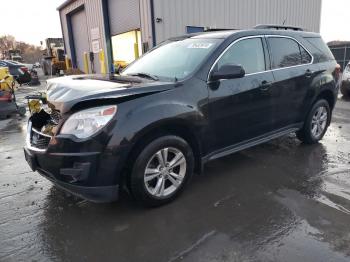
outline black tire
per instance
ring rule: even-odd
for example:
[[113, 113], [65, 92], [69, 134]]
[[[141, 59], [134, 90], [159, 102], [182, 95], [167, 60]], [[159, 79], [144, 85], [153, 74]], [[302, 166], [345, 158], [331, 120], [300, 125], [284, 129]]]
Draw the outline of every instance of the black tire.
[[[172, 135], [167, 135], [155, 139], [138, 151], [139, 153], [136, 157], [130, 175], [130, 190], [135, 200], [145, 206], [152, 207], [163, 205], [172, 201], [182, 192], [185, 186], [190, 180], [193, 174], [194, 164], [194, 158], [192, 149], [186, 141], [180, 137]], [[186, 161], [185, 164], [186, 165], [184, 178], [182, 180], [181, 184], [176, 188], [174, 192], [166, 196], [153, 196], [146, 187], [145, 176], [146, 168], [156, 153], [165, 148], [173, 148], [179, 150], [183, 155]], [[165, 177], [163, 181], [168, 181]], [[159, 178], [155, 178], [157, 182]]]
[[[307, 144], [314, 144], [321, 140], [325, 134], [330, 123], [331, 117], [331, 112], [329, 104], [326, 100], [322, 99], [316, 101], [312, 107], [312, 108], [308, 114], [306, 120], [302, 129], [296, 132], [297, 138], [303, 142]], [[322, 107], [326, 108], [327, 114], [326, 126], [320, 135], [316, 137], [312, 134], [312, 120], [317, 110]]]
[[18, 109], [18, 112], [20, 116], [25, 116], [26, 112], [26, 108], [22, 106], [21, 105]]

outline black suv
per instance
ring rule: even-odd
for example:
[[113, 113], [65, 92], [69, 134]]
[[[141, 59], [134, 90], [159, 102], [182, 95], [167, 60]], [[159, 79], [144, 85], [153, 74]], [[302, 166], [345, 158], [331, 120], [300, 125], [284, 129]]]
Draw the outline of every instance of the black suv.
[[285, 30], [265, 29], [261, 27], [257, 29], [238, 31], [221, 31], [181, 36], [164, 42], [128, 66], [121, 74], [104, 76], [92, 75], [59, 78], [48, 81], [47, 90], [47, 103], [41, 111], [37, 110], [29, 119], [25, 155], [27, 161], [31, 167], [60, 187], [86, 199], [99, 202], [116, 200], [120, 189], [125, 185], [137, 201], [146, 205], [155, 206], [171, 201], [182, 191], [194, 172], [200, 173], [206, 162], [293, 132], [304, 142], [310, 144], [318, 142], [324, 135], [330, 123], [337, 96], [335, 77], [336, 61], [319, 34], [301, 31], [291, 28]]

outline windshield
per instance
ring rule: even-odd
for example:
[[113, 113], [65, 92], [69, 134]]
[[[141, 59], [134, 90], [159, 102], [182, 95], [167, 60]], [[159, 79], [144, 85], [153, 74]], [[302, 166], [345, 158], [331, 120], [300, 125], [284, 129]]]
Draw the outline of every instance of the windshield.
[[201, 65], [206, 58], [216, 47], [221, 40], [219, 39], [195, 39], [187, 38], [187, 39], [176, 41], [172, 41], [164, 44], [156, 48], [143, 56], [128, 66], [120, 75], [135, 75], [139, 74], [139, 76], [149, 75], [160, 79], [164, 79], [172, 81], [180, 80], [185, 78], [196, 70], [199, 65]]

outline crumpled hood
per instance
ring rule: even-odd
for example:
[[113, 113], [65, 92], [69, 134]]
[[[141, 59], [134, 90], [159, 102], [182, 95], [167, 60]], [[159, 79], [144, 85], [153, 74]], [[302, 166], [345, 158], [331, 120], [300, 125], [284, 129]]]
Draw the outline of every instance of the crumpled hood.
[[85, 101], [99, 99], [110, 99], [136, 95], [159, 92], [171, 89], [173, 87], [173, 83], [164, 82], [144, 81], [126, 81], [123, 78], [123, 81], [113, 80], [109, 80], [105, 77], [99, 78], [95, 76], [70, 76], [51, 79], [47, 81], [47, 101], [62, 113], [69, 111], [74, 105], [80, 102]]

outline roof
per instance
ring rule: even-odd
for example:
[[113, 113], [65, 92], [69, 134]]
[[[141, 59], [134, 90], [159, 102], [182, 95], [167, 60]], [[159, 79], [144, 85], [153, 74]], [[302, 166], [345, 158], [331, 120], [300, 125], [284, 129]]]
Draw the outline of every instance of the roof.
[[304, 31], [284, 30], [264, 29], [248, 29], [244, 30], [238, 30], [214, 31], [194, 33], [171, 38], [168, 40], [181, 40], [187, 38], [203, 38], [209, 39], [207, 38], [220, 39], [225, 39], [237, 34], [252, 35], [279, 35], [292, 36], [313, 37], [317, 37], [321, 36], [317, 33]]
[[262, 24], [255, 26], [254, 29], [267, 29], [284, 30], [290, 30], [299, 31], [303, 31], [305, 30], [300, 27], [299, 27], [288, 25], [268, 24]]
[[229, 30], [223, 31], [225, 30], [222, 30], [218, 31], [210, 31], [201, 33], [193, 34], [192, 37], [195, 38], [211, 38], [224, 39], [238, 32], [240, 32], [240, 30]]
[[73, 2], [77, 0], [65, 0], [62, 4], [57, 7], [56, 10], [60, 11], [61, 10]]

